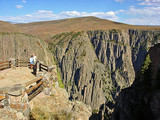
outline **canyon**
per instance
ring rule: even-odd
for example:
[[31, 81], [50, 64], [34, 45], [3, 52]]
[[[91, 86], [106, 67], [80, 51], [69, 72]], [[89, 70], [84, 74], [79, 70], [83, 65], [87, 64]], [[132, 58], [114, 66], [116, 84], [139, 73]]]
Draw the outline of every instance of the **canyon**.
[[[104, 108], [101, 113], [109, 115], [111, 110], [113, 112], [113, 107], [116, 98], [121, 90], [128, 87], [132, 85], [136, 75], [141, 68], [142, 64], [149, 49], [156, 44], [159, 43], [159, 39], [160, 31], [148, 30], [117, 30], [100, 30], [75, 33], [74, 32], [59, 34], [52, 38], [52, 40], [50, 44], [50, 48], [53, 52], [56, 60], [61, 72], [62, 76], [62, 80], [65, 86], [65, 87], [69, 94], [71, 99], [83, 101], [85, 103], [91, 105], [92, 109], [96, 111], [100, 111], [100, 106], [107, 106], [107, 108]], [[107, 109], [109, 113], [103, 113]]]
[[[126, 102], [127, 100], [131, 101], [137, 97], [136, 95], [132, 97], [132, 92], [137, 89], [138, 94], [142, 94], [138, 90], [139, 82], [137, 82], [140, 75], [141, 68], [148, 52], [154, 46], [160, 43], [160, 27], [135, 26], [114, 22], [92, 17], [86, 17], [82, 18], [76, 18], [45, 22], [11, 25], [12, 29], [5, 28], [0, 34], [0, 47], [1, 45], [0, 54], [1, 56], [0, 61], [5, 61], [12, 57], [19, 59], [28, 59], [33, 52], [35, 53], [38, 58], [46, 64], [51, 64], [55, 63], [58, 67], [57, 69], [62, 79], [62, 83], [64, 84], [65, 88], [69, 95], [69, 99], [73, 101], [78, 100], [86, 104], [91, 106], [93, 115], [89, 119], [111, 119], [117, 120], [124, 119], [125, 115], [122, 113], [128, 114], [129, 110], [130, 102]], [[157, 57], [151, 54], [151, 60]], [[122, 104], [127, 106], [127, 108], [123, 108]], [[133, 90], [132, 86], [136, 86]], [[126, 120], [130, 118], [126, 116]], [[157, 72], [153, 74], [156, 76]], [[14, 25], [15, 29], [12, 30]], [[157, 59], [153, 62], [156, 63]], [[136, 102], [139, 102], [138, 98]], [[135, 113], [136, 116], [139, 113]], [[138, 107], [134, 109], [140, 108]]]

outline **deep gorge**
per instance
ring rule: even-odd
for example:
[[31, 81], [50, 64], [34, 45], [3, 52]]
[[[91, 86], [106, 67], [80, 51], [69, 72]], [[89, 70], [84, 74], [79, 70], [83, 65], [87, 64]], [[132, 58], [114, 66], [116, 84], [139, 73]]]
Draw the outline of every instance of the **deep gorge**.
[[[62, 80], [68, 93], [69, 93], [70, 99], [74, 99], [82, 101], [92, 107], [92, 110], [96, 111], [102, 110], [104, 112], [106, 109], [111, 110], [115, 101], [116, 95], [117, 97], [122, 88], [123, 89], [132, 85], [136, 75], [140, 69], [147, 53], [150, 48], [151, 47], [160, 42], [160, 31], [156, 30], [131, 30], [133, 29], [125, 30], [118, 30], [115, 29], [111, 30], [100, 30], [76, 32], [71, 32], [59, 34], [55, 35], [51, 40], [49, 44], [51, 50], [59, 67], [62, 76]], [[106, 106], [103, 110], [99, 106], [108, 105], [108, 103], [112, 103], [112, 105]]]

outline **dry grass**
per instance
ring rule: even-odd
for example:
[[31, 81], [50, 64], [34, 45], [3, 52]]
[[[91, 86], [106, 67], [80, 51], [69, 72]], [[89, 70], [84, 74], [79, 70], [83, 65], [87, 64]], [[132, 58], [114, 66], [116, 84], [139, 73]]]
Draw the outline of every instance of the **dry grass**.
[[64, 89], [58, 88], [53, 88], [54, 94], [51, 96], [47, 96], [42, 92], [35, 97], [32, 101], [30, 101], [31, 112], [31, 116], [30, 117], [34, 120], [70, 120], [70, 119], [72, 116], [70, 103], [67, 96], [66, 97], [67, 93]]
[[48, 111], [46, 110], [48, 109], [44, 109], [41, 107], [34, 107], [36, 108], [32, 109], [32, 113], [30, 115], [30, 119], [35, 120], [70, 120], [72, 115], [71, 113], [67, 113], [66, 111], [60, 111], [57, 113], [52, 112]]

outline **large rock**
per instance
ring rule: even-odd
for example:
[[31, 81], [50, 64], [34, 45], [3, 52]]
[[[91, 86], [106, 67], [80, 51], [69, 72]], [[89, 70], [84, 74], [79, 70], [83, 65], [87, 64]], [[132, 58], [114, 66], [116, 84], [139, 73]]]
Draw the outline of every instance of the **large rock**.
[[8, 94], [14, 96], [18, 96], [22, 95], [22, 90], [23, 92], [25, 88], [20, 84], [15, 84], [17, 85], [13, 85], [8, 92]]

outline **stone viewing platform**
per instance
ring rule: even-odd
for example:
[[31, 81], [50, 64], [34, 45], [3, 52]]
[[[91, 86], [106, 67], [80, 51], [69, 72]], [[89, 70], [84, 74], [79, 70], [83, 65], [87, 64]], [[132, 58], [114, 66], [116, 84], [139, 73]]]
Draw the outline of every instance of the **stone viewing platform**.
[[16, 84], [23, 84], [31, 80], [36, 78], [35, 75], [32, 74], [33, 70], [26, 67], [18, 67], [15, 69], [11, 69], [13, 68], [6, 69], [2, 71], [0, 71], [0, 88], [7, 87], [11, 87]]

